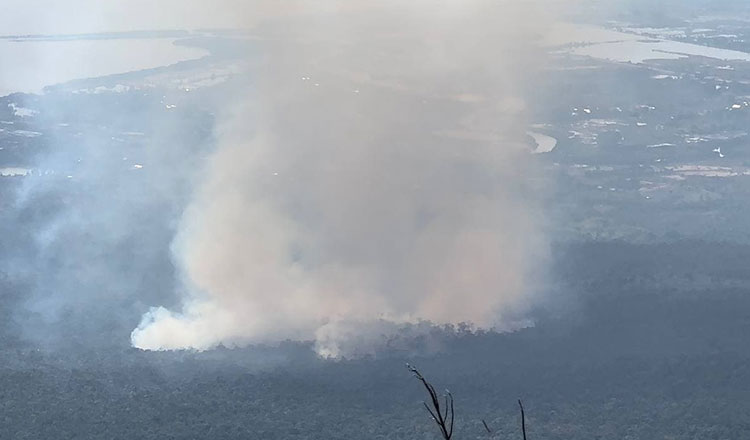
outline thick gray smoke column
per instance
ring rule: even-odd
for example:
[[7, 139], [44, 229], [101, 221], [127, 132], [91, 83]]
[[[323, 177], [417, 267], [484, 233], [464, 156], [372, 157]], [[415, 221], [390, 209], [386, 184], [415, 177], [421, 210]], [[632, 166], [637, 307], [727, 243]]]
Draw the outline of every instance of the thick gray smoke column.
[[320, 354], [341, 356], [346, 340], [391, 322], [471, 323], [484, 328], [508, 328], [516, 324], [503, 319], [507, 311], [520, 311], [531, 304], [532, 279], [547, 248], [540, 226], [542, 217], [537, 171], [527, 148], [524, 94], [541, 56], [534, 48], [533, 11], [508, 2], [450, 1], [441, 3], [416, 1], [410, 5], [366, 7], [369, 2], [347, 2], [319, 13], [305, 10], [263, 28], [267, 36], [254, 90], [219, 129], [220, 147], [206, 168], [206, 175], [184, 217], [172, 251], [184, 275], [185, 295], [182, 311], [153, 308], [132, 333], [132, 345], [144, 349], [206, 349], [222, 344], [271, 343], [287, 339], [316, 340]]

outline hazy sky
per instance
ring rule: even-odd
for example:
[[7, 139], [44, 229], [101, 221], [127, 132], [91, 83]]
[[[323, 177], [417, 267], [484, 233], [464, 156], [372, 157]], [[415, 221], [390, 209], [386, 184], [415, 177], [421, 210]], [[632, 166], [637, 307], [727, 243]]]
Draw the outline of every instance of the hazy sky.
[[[343, 0], [0, 0], [0, 35], [63, 33], [67, 34], [118, 31], [164, 29], [229, 28], [245, 28], [253, 25], [255, 20], [292, 12], [303, 12], [307, 14], [328, 13], [334, 11], [368, 8], [378, 3], [366, 3]], [[463, 5], [463, 0], [410, 0], [410, 5], [427, 10], [438, 10], [450, 14]], [[545, 4], [556, 4], [559, 0], [546, 0]]]
[[[334, 11], [369, 8], [377, 3], [366, 3], [343, 0], [0, 0], [0, 35], [37, 34], [63, 33], [62, 34], [161, 29], [234, 28], [246, 28], [253, 25], [255, 21], [270, 16], [302, 11], [307, 14], [328, 13]], [[450, 15], [463, 6], [463, 0], [410, 0], [410, 5], [432, 11], [437, 10]], [[544, 4], [549, 8], [561, 3], [569, 4], [571, 0], [544, 0]]]
[[[239, 11], [257, 10], [259, 15], [268, 8], [262, 5], [268, 3], [264, 1], [220, 0], [105, 0], [1, 0], [0, 5], [0, 34], [65, 33], [76, 33], [131, 30], [215, 27], [240, 27]], [[247, 16], [243, 16], [242, 21], [247, 22]]]

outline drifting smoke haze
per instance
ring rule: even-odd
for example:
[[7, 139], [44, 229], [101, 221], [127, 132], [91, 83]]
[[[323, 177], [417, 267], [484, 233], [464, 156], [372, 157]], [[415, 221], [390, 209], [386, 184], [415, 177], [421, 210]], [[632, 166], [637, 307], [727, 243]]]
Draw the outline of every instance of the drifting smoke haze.
[[534, 7], [516, 2], [469, 1], [392, 3], [344, 2], [319, 8], [294, 7], [259, 26], [261, 60], [250, 87], [218, 117], [216, 151], [211, 157], [180, 222], [171, 251], [181, 279], [181, 307], [152, 308], [132, 335], [133, 346], [150, 350], [195, 349], [297, 340], [315, 340], [318, 353], [327, 356], [351, 355], [352, 340], [378, 345], [401, 325], [426, 321], [438, 324], [470, 323], [480, 328], [509, 329], [524, 324], [523, 314], [534, 302], [535, 281], [542, 275], [546, 250], [541, 180], [528, 149], [524, 96], [542, 56], [535, 43], [543, 21]]
[[[181, 9], [176, 1], [107, 3], [79, 0], [63, 8], [58, 2], [14, 9], [0, 20], [32, 26], [18, 33], [82, 32], [210, 27], [250, 29], [250, 36], [211, 37], [244, 48], [241, 59], [229, 59], [243, 70], [223, 86], [187, 92], [133, 85], [127, 93], [78, 93], [86, 82], [64, 85], [65, 94], [16, 95], [10, 112], [26, 107], [49, 149], [18, 165], [33, 168], [33, 177], [21, 179], [0, 214], [4, 229], [0, 235], [0, 270], [18, 294], [5, 300], [14, 317], [7, 322], [25, 337], [48, 347], [131, 344], [145, 350], [199, 349], [276, 343], [287, 340], [313, 341], [318, 354], [331, 357], [368, 355], [394, 340], [429, 334], [433, 325], [470, 323], [474, 328], [508, 330], [531, 325], [529, 310], [539, 303], [547, 264], [546, 179], [529, 145], [526, 97], [535, 85], [547, 53], [538, 42], [551, 21], [550, 5], [518, 1], [370, 2], [193, 2]], [[103, 80], [111, 90], [127, 78]], [[29, 11], [40, 12], [34, 21], [25, 16]]]

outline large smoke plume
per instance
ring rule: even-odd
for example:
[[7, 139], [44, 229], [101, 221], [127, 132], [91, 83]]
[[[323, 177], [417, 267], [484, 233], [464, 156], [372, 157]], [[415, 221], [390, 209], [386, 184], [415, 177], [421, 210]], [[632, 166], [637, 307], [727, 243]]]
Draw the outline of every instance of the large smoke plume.
[[315, 8], [295, 3], [257, 27], [259, 61], [251, 84], [219, 118], [217, 150], [209, 160], [179, 227], [171, 250], [182, 281], [182, 309], [152, 308], [132, 334], [132, 345], [144, 349], [201, 349], [296, 339], [314, 340], [321, 355], [346, 355], [346, 341], [368, 333], [387, 334], [389, 326], [427, 321], [439, 324], [467, 322], [482, 328], [513, 328], [533, 302], [535, 283], [546, 252], [539, 176], [525, 136], [528, 121], [525, 97], [542, 57], [534, 41], [543, 22], [539, 9], [525, 2], [459, 0], [438, 2], [315, 2]]

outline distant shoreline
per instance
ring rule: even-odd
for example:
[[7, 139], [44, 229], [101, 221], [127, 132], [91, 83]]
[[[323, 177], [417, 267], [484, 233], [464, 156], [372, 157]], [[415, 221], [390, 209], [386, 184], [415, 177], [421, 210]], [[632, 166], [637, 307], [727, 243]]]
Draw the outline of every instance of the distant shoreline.
[[97, 34], [92, 38], [86, 38], [84, 34], [59, 38], [47, 36], [0, 38], [0, 56], [4, 60], [13, 61], [3, 65], [5, 81], [0, 88], [0, 96], [5, 96], [15, 93], [43, 93], [45, 87], [80, 79], [101, 77], [156, 68], [194, 59], [199, 59], [209, 54], [209, 50], [174, 43], [194, 34], [180, 32], [181, 38], [165, 32], [159, 33], [130, 32], [124, 33]]

